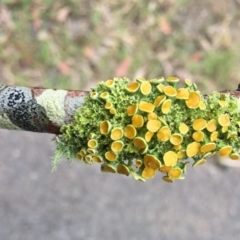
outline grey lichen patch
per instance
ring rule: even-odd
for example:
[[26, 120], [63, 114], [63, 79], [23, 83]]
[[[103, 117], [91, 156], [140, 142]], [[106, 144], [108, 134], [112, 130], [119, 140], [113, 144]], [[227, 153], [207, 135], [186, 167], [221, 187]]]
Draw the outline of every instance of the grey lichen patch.
[[24, 130], [38, 132], [44, 132], [47, 124], [49, 123], [49, 120], [43, 107], [37, 103], [35, 99], [33, 99], [29, 101], [28, 102], [19, 104], [18, 107], [15, 108], [8, 112], [8, 116], [12, 123]]
[[7, 87], [0, 92], [0, 111], [6, 111], [11, 110], [18, 106], [19, 104], [28, 102], [28, 101], [32, 99], [32, 93], [30, 88], [22, 87]]
[[58, 126], [62, 126], [65, 122], [64, 121], [66, 115], [64, 107], [65, 96], [67, 95], [67, 91], [65, 90], [57, 90], [47, 89], [40, 95], [36, 97], [36, 99], [37, 103], [43, 107], [46, 111], [46, 115], [48, 116], [49, 120]]
[[5, 112], [5, 114], [1, 114], [0, 117], [0, 128], [14, 130], [20, 130], [20, 128], [11, 122], [11, 121], [6, 114]]
[[65, 104], [64, 105], [66, 113], [66, 117], [65, 122], [66, 123], [70, 122], [73, 118], [74, 114], [78, 108], [82, 106], [84, 102], [84, 97], [82, 96], [76, 96], [70, 97], [72, 96], [67, 96], [65, 100]]

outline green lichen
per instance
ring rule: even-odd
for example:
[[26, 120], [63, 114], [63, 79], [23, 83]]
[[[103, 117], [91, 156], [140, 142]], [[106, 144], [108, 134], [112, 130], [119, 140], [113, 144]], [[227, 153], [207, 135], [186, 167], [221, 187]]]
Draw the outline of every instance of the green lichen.
[[194, 166], [205, 163], [207, 157], [217, 153], [223, 156], [228, 156], [234, 160], [238, 159], [240, 144], [238, 140], [238, 131], [240, 120], [239, 104], [238, 99], [227, 94], [214, 93], [204, 98], [199, 92], [196, 85], [189, 81], [185, 81], [185, 87], [177, 87], [178, 79], [172, 77], [165, 79], [161, 78], [148, 80], [138, 78], [135, 85], [126, 78], [117, 78], [99, 83], [97, 87], [92, 89], [89, 95], [85, 99], [83, 106], [76, 111], [73, 122], [61, 128], [62, 135], [56, 140], [57, 146], [56, 153], [53, 163], [54, 169], [62, 154], [71, 160], [77, 159], [82, 160], [87, 164], [100, 163], [102, 172], [116, 172], [126, 175], [131, 174], [135, 179], [144, 181], [155, 176], [158, 171], [164, 173], [163, 180], [167, 182], [172, 182], [176, 179], [183, 179], [188, 163], [187, 158], [192, 157]]

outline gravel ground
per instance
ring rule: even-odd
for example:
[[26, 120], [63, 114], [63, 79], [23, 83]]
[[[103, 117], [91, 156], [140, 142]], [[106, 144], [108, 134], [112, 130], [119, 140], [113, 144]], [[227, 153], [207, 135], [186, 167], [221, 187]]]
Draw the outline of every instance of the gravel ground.
[[0, 167], [0, 240], [30, 240], [34, 239], [43, 240], [97, 240], [101, 239], [110, 240], [126, 239], [135, 240], [171, 240], [175, 239], [182, 240], [213, 240], [240, 239], [240, 218], [238, 214], [240, 210], [240, 187], [236, 183], [240, 178], [240, 169], [219, 167], [213, 160], [202, 166], [189, 169], [185, 181], [177, 181], [173, 184], [168, 184], [161, 181], [159, 176], [145, 183], [138, 182], [124, 176], [100, 173], [99, 166], [87, 166], [77, 162], [71, 165], [65, 162], [61, 164], [56, 172], [51, 173], [51, 157], [54, 153], [54, 146], [51, 135], [22, 132], [12, 132], [1, 130], [0, 134], [1, 138], [0, 143], [1, 154]]

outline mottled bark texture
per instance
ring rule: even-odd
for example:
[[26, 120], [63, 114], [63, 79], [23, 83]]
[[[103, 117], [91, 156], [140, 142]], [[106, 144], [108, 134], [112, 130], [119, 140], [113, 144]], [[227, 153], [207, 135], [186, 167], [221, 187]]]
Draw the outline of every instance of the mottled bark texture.
[[16, 86], [7, 86], [0, 84], [0, 128], [12, 130], [21, 130], [37, 132], [59, 134], [61, 126], [72, 121], [75, 110], [83, 105], [84, 98], [89, 92], [81, 91], [61, 90], [37, 88], [31, 88]]
[[[48, 89], [40, 88], [32, 88], [16, 86], [8, 86], [0, 84], [0, 128], [12, 130], [21, 130], [37, 132], [59, 134], [61, 126], [72, 121], [76, 109], [82, 106], [85, 97], [88, 93], [87, 91], [67, 90]], [[222, 91], [223, 94], [228, 93], [240, 99], [240, 85], [236, 91]]]

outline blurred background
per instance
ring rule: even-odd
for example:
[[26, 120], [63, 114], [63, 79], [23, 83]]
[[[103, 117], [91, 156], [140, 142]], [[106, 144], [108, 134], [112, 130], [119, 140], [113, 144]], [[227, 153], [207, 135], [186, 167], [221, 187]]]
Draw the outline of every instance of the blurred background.
[[4, 83], [21, 85], [66, 88], [88, 88], [89, 84], [94, 86], [98, 80], [106, 80], [115, 76], [126, 76], [132, 79], [139, 77], [151, 78], [161, 76], [175, 75], [182, 79], [187, 78], [198, 83], [199, 87], [206, 92], [236, 85], [240, 68], [238, 67], [240, 51], [239, 52], [240, 0], [221, 0], [217, 1], [205, 0], [200, 1], [188, 0], [167, 0], [138, 1], [84, 0], [60, 0], [56, 1], [48, 0], [2, 0], [0, 16], [0, 78]]
[[[115, 76], [124, 76], [134, 79], [138, 77], [150, 78], [173, 75], [183, 79], [188, 78], [197, 84], [202, 92], [209, 93], [215, 90], [236, 89], [239, 82], [240, 32], [240, 0], [200, 0], [186, 0], [124, 1], [98, 0], [44, 0], [1, 0], [0, 5], [0, 75], [1, 83], [13, 85], [50, 87], [69, 89], [88, 89], [101, 80], [106, 80]], [[194, 239], [219, 240], [240, 240], [240, 188], [237, 184], [240, 178], [240, 169], [219, 165], [216, 159], [212, 158], [205, 165], [189, 169], [185, 180], [169, 184], [162, 182], [160, 175], [145, 183], [135, 181], [129, 177], [101, 173], [98, 166], [87, 166], [77, 162], [70, 165], [64, 161], [55, 173], [51, 173], [51, 158], [54, 154], [53, 135], [0, 130], [0, 239], [7, 240], [47, 240], [97, 240], [102, 239], [159, 240], [190, 240]]]

